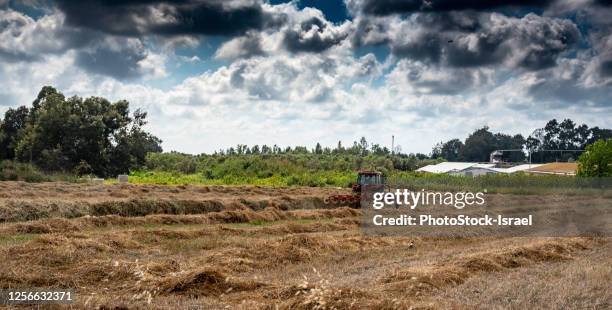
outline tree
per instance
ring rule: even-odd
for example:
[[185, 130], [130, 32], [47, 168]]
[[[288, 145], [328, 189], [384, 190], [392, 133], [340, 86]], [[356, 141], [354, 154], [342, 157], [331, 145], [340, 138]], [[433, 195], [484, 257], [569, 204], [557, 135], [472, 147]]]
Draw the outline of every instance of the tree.
[[[587, 145], [591, 144], [600, 139], [608, 139], [612, 138], [612, 130], [608, 129], [601, 129], [598, 127], [589, 128], [586, 124], [578, 125], [570, 119], [566, 119], [559, 123], [556, 119], [552, 119], [542, 128], [535, 130], [534, 133], [527, 138], [527, 147], [534, 155], [534, 161], [538, 162], [548, 162], [560, 160], [565, 161], [571, 159], [575, 154], [573, 151], [585, 149]], [[550, 150], [560, 151], [569, 150], [573, 150], [572, 152], [546, 152]]]
[[460, 159], [460, 153], [464, 145], [459, 139], [452, 139], [442, 145], [440, 151], [440, 156], [448, 161], [459, 161]]
[[[130, 169], [144, 165], [146, 154], [150, 152], [161, 152], [161, 140], [143, 130], [147, 114], [137, 109], [130, 117], [129, 103], [123, 100], [113, 103], [101, 97], [91, 97], [84, 99], [76, 96], [66, 99], [63, 94], [46, 85], [39, 93], [30, 110], [21, 106], [19, 121], [15, 121], [14, 114], [5, 115], [4, 128], [8, 134], [1, 136], [16, 137], [8, 142], [9, 147], [1, 149], [10, 151], [14, 144], [14, 156], [17, 160], [33, 163], [46, 171], [62, 171], [82, 173], [94, 173], [101, 176], [111, 176], [121, 173], [126, 173]], [[3, 142], [8, 140], [3, 137]]]
[[270, 154], [271, 152], [271, 148], [268, 146], [264, 144], [261, 148], [261, 154]]
[[341, 141], [338, 141], [336, 149], [335, 148], [334, 153], [336, 153], [340, 154], [344, 153], [344, 147], [342, 145]]
[[463, 148], [461, 149], [460, 156], [462, 160], [476, 162], [485, 162], [489, 161], [489, 157], [490, 153], [496, 149], [496, 140], [493, 134], [488, 130], [490, 129], [486, 126], [482, 128], [477, 130], [469, 136], [466, 140]]
[[430, 153], [430, 157], [434, 159], [441, 158], [442, 158], [442, 148], [444, 144], [444, 142], [437, 142], [432, 149], [432, 152]]
[[361, 155], [362, 156], [366, 156], [368, 153], [369, 145], [365, 137], [361, 137], [361, 138], [358, 144], [355, 144], [358, 146], [359, 152]]
[[4, 120], [0, 122], [0, 159], [13, 159], [15, 156], [15, 149], [19, 141], [23, 135], [23, 129], [25, 128], [29, 113], [29, 108], [22, 106], [16, 109], [9, 108], [5, 113]]
[[258, 145], [254, 145], [251, 149], [251, 154], [257, 155], [261, 153], [260, 149]]
[[323, 150], [321, 144], [317, 142], [316, 147], [315, 145], [314, 153], [317, 154], [322, 154], [323, 152]]
[[577, 173], [579, 176], [592, 177], [612, 177], [612, 139], [603, 140], [602, 139], [586, 147], [586, 151], [578, 158], [578, 169]]
[[596, 126], [590, 129], [590, 134], [588, 139], [585, 144], [591, 144], [598, 140], [603, 139], [612, 139], [612, 129], [602, 129]]
[[517, 150], [519, 151], [504, 152], [503, 155], [504, 156], [503, 160], [511, 162], [520, 162], [525, 160], [525, 154], [523, 151], [524, 146], [526, 142], [522, 135], [519, 134], [512, 136], [505, 134], [499, 133], [494, 134], [495, 140], [495, 150]]

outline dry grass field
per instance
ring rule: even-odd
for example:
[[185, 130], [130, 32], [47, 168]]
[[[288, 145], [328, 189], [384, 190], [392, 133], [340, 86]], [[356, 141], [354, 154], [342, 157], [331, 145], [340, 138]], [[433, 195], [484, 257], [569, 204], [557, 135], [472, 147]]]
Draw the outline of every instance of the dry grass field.
[[609, 309], [612, 305], [612, 242], [603, 238], [485, 238], [365, 237], [360, 232], [361, 211], [348, 208], [328, 208], [322, 200], [328, 195], [348, 192], [344, 189], [324, 188], [280, 188], [203, 186], [105, 185], [54, 183], [31, 184], [16, 182], [0, 182], [0, 288], [65, 287], [77, 290], [77, 299], [72, 308], [126, 309], [422, 309], [538, 309]]

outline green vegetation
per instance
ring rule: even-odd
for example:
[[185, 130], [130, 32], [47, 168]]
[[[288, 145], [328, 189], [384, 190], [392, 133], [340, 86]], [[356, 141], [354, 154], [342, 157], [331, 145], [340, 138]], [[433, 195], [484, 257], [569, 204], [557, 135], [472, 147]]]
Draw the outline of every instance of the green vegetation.
[[130, 116], [129, 103], [123, 100], [113, 103], [101, 97], [91, 97], [84, 99], [76, 96], [68, 98], [52, 87], [46, 86], [40, 92], [30, 108], [24, 106], [6, 111], [4, 119], [0, 121], [0, 160], [13, 160], [32, 164], [46, 172], [60, 172], [79, 175], [90, 174], [101, 176], [114, 176], [142, 166], [147, 152], [161, 152], [160, 140], [142, 129], [146, 122], [147, 113], [137, 110]]
[[581, 193], [587, 193], [588, 190], [598, 191], [602, 189], [609, 190], [612, 186], [612, 180], [608, 179], [578, 178], [559, 175], [531, 175], [522, 173], [485, 175], [477, 177], [470, 177], [456, 176], [445, 174], [437, 174], [406, 172], [399, 172], [390, 176], [388, 180], [390, 184], [405, 188], [409, 188], [417, 191], [423, 189], [441, 191], [482, 191], [486, 189], [488, 193], [536, 194], [547, 193], [562, 193], [566, 194]]
[[[392, 187], [409, 188], [415, 190], [421, 189], [443, 191], [481, 191], [485, 189], [490, 193], [535, 194], [562, 192], [566, 194], [579, 193], [585, 193], [590, 190], [608, 189], [612, 187], [612, 183], [607, 179], [596, 180], [588, 178], [578, 178], [556, 175], [530, 175], [521, 173], [488, 175], [474, 178], [444, 174], [437, 174], [403, 171], [392, 171], [387, 177], [387, 183]], [[130, 183], [178, 185], [187, 184], [216, 185], [240, 185], [281, 186], [328, 186], [347, 187], [356, 181], [356, 172], [317, 172], [306, 174], [283, 176], [275, 176], [264, 178], [227, 176], [220, 179], [207, 179], [200, 173], [188, 174], [182, 174], [178, 172], [150, 171], [146, 172], [137, 172], [130, 174]]]
[[578, 125], [570, 119], [566, 119], [560, 122], [553, 118], [542, 128], [536, 129], [526, 140], [521, 134], [511, 135], [490, 132], [487, 126], [476, 130], [466, 138], [465, 143], [458, 139], [452, 139], [446, 142], [440, 142], [433, 148], [431, 158], [443, 158], [449, 161], [489, 162], [489, 155], [496, 150], [508, 150], [503, 153], [503, 160], [510, 162], [522, 162], [526, 160], [526, 151], [532, 154], [532, 162], [541, 163], [575, 160], [581, 152], [578, 150], [584, 150], [586, 146], [598, 140], [612, 138], [612, 130], [600, 128], [596, 126], [589, 128], [586, 124]]
[[28, 233], [24, 234], [4, 235], [0, 235], [0, 246], [11, 246], [25, 243], [34, 239], [40, 236], [39, 234], [31, 233]]
[[[161, 153], [161, 140], [143, 130], [148, 114], [139, 110], [130, 114], [128, 102], [123, 100], [112, 103], [101, 97], [82, 98], [75, 96], [68, 99], [54, 88], [45, 86], [30, 107], [9, 108], [0, 123], [0, 180], [18, 180], [32, 182], [59, 180], [77, 181], [82, 175], [114, 178], [117, 174], [130, 173], [132, 183], [233, 185], [246, 184], [270, 186], [331, 186], [346, 187], [354, 181], [359, 170], [378, 170], [387, 178], [408, 182], [417, 187], [421, 184], [458, 185], [499, 180], [517, 182], [527, 177], [515, 176], [478, 177], [478, 181], [440, 175], [436, 176], [414, 173], [419, 167], [444, 161], [488, 161], [490, 152], [501, 149], [514, 149], [520, 151], [504, 154], [504, 160], [515, 162], [525, 161], [525, 150], [529, 150], [535, 155], [534, 162], [541, 161], [571, 160], [575, 153], [537, 153], [546, 150], [567, 150], [580, 149], [597, 140], [612, 137], [612, 130], [576, 124], [568, 118], [560, 123], [553, 119], [525, 140], [522, 136], [490, 132], [488, 127], [477, 129], [463, 142], [457, 138], [435, 146], [431, 155], [402, 153], [399, 146], [392, 150], [378, 144], [370, 144], [364, 137], [346, 147], [339, 141], [335, 148], [323, 147], [318, 142], [312, 150], [303, 146], [285, 147], [262, 145], [247, 146], [242, 144], [210, 154], [191, 155], [174, 152]], [[580, 159], [580, 176], [610, 176], [609, 156], [609, 141], [595, 143]]]
[[608, 139], [606, 140], [600, 140], [586, 147], [586, 152], [581, 155], [578, 161], [578, 176], [595, 177], [612, 177], [612, 139]]
[[58, 181], [76, 182], [80, 179], [75, 175], [62, 173], [44, 173], [34, 166], [34, 165], [7, 160], [0, 161], [0, 181], [16, 181], [35, 182]]
[[266, 186], [309, 186], [313, 187], [330, 186], [347, 187], [356, 179], [356, 172], [340, 172], [326, 171], [288, 175], [284, 176], [280, 175], [274, 175], [266, 177], [235, 175], [228, 174], [220, 178], [208, 178], [203, 174], [198, 173], [190, 174], [183, 174], [179, 172], [151, 171], [137, 171], [130, 174], [130, 183], [175, 185], [188, 184], [217, 185], [245, 185], [243, 184]]
[[411, 171], [425, 165], [436, 163], [442, 161], [429, 159], [424, 155], [415, 155], [397, 154], [392, 156], [389, 151], [376, 145], [370, 146], [363, 137], [359, 143], [355, 142], [351, 148], [345, 148], [340, 144], [334, 149], [316, 147], [312, 152], [303, 147], [281, 149], [277, 147], [258, 146], [248, 147], [243, 145], [213, 154], [192, 155], [176, 153], [148, 153], [146, 160], [145, 170], [132, 172], [130, 181], [137, 183], [176, 184], [194, 183], [205, 184], [248, 184], [272, 186], [334, 186], [345, 187], [355, 181], [358, 170], [378, 170], [389, 176], [396, 171]]

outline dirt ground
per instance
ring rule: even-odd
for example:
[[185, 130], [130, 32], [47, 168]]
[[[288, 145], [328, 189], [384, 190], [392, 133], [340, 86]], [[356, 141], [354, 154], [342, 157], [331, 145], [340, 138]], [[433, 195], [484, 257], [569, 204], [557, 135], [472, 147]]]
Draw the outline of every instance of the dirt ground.
[[609, 309], [612, 305], [612, 242], [603, 238], [485, 238], [365, 237], [360, 231], [361, 211], [344, 207], [332, 208], [324, 203], [326, 195], [349, 192], [345, 189], [323, 188], [281, 188], [205, 186], [100, 185], [56, 183], [31, 184], [15, 182], [0, 182], [0, 288], [62, 287], [76, 289], [76, 308], [126, 309], [395, 309], [528, 309], [539, 308], [562, 309]]

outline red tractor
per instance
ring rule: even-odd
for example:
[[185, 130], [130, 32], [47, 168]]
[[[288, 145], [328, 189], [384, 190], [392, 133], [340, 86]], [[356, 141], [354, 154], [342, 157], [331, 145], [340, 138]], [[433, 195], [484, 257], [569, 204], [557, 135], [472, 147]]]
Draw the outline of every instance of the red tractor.
[[372, 189], [375, 190], [384, 190], [384, 179], [381, 173], [376, 171], [362, 171], [358, 173], [358, 174], [356, 183], [352, 185], [352, 190], [353, 194], [343, 195], [334, 195], [326, 198], [325, 203], [332, 205], [339, 206], [349, 206], [355, 208], [360, 208], [361, 195], [363, 186], [368, 186], [368, 190]]

